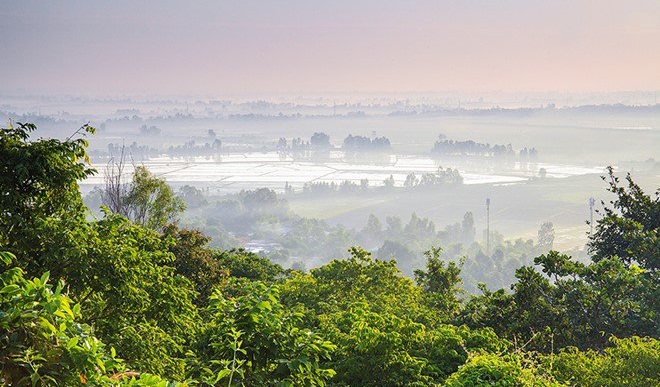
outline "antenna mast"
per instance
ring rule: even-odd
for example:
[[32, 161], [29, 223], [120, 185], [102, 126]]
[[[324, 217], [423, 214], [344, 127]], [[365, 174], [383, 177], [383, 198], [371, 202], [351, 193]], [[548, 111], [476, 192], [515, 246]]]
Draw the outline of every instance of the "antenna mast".
[[487, 247], [487, 255], [489, 255], [490, 249], [490, 220], [489, 222], [490, 215], [489, 217], [490, 209], [490, 198], [486, 198], [487, 221], [486, 239]]
[[594, 211], [595, 199], [592, 197], [589, 198], [590, 216], [590, 223], [589, 221], [590, 227], [590, 235], [594, 234], [593, 233], [593, 213]]

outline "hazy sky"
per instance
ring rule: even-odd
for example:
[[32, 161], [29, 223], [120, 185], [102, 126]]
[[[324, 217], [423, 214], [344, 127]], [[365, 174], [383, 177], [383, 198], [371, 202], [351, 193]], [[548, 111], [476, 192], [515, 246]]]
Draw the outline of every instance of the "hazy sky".
[[384, 0], [278, 1], [24, 1], [3, 0], [0, 5], [0, 82], [4, 91], [111, 93], [171, 93], [228, 95], [237, 93], [358, 91], [369, 92], [455, 91], [593, 91], [660, 90], [660, 0], [593, 1], [469, 0], [443, 1], [388, 1]]

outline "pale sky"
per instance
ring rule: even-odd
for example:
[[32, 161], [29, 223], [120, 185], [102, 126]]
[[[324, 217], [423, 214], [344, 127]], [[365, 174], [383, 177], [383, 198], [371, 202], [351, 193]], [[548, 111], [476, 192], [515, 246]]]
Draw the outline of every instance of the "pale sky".
[[484, 91], [530, 92], [547, 91], [584, 92], [601, 91], [660, 90], [660, 0], [595, 1], [469, 0], [444, 1], [328, 0], [273, 1], [23, 1], [5, 0], [0, 3], [0, 82], [4, 92], [23, 90], [31, 92], [200, 94], [349, 92]]

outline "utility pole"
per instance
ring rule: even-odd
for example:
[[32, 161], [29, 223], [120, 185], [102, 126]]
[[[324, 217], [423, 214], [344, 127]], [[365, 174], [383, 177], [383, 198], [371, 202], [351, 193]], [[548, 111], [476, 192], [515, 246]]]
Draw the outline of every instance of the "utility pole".
[[486, 198], [487, 221], [486, 239], [487, 247], [487, 255], [489, 255], [490, 249], [490, 223], [489, 219], [490, 207], [490, 198]]
[[590, 216], [590, 223], [589, 221], [590, 227], [590, 235], [594, 234], [593, 233], [593, 213], [594, 211], [595, 199], [592, 197], [589, 198]]

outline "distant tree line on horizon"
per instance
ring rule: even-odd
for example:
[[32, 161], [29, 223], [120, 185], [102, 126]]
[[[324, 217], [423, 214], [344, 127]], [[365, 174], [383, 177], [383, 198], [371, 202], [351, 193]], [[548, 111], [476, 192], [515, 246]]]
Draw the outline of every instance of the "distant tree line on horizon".
[[[458, 169], [446, 168], [446, 170], [440, 165], [435, 173], [428, 172], [424, 173], [419, 176], [413, 172], [409, 172], [406, 177], [402, 187], [395, 187], [394, 174], [383, 180], [382, 185], [371, 185], [368, 179], [360, 179], [359, 183], [349, 180], [345, 180], [339, 183], [335, 182], [319, 181], [304, 183], [301, 194], [306, 195], [310, 194], [316, 196], [320, 195], [349, 194], [369, 192], [371, 190], [382, 190], [389, 191], [397, 189], [404, 189], [408, 190], [419, 189], [431, 189], [435, 188], [457, 186], [463, 184], [463, 178]], [[285, 194], [296, 194], [294, 188], [286, 182], [285, 189]]]
[[[328, 134], [324, 132], [314, 132], [308, 141], [299, 137], [288, 140], [282, 136], [273, 147], [269, 146], [230, 149], [223, 146], [223, 141], [218, 138], [214, 130], [210, 129], [202, 141], [191, 140], [179, 145], [171, 145], [166, 148], [158, 148], [147, 145], [140, 145], [136, 140], [128, 145], [109, 143], [107, 152], [96, 150], [91, 151], [90, 155], [97, 158], [106, 158], [115, 156], [123, 152], [132, 158], [142, 161], [162, 155], [178, 158], [200, 157], [215, 157], [219, 160], [223, 152], [276, 151], [282, 161], [291, 156], [294, 160], [306, 160], [323, 161], [332, 158], [330, 151], [341, 151], [346, 161], [364, 162], [391, 163], [389, 155], [392, 151], [391, 141], [385, 136], [370, 138], [365, 136], [348, 134], [344, 139], [340, 148], [333, 145]], [[505, 145], [482, 143], [471, 140], [459, 141], [447, 139], [442, 134], [431, 149], [431, 155], [437, 158], [450, 157], [506, 160], [511, 161], [514, 157], [523, 162], [534, 162], [538, 157], [538, 151], [534, 148], [525, 147], [517, 151], [509, 144]], [[157, 136], [160, 131], [159, 127], [143, 125], [138, 130], [143, 136]], [[435, 184], [432, 175], [420, 176], [415, 185], [427, 186]]]
[[518, 153], [514, 150], [511, 144], [503, 145], [491, 145], [487, 143], [481, 143], [471, 140], [460, 141], [445, 139], [441, 136], [435, 143], [431, 151], [432, 155], [438, 157], [452, 156], [467, 157], [491, 157], [495, 158], [514, 157], [518, 156], [520, 159], [525, 160], [529, 159], [533, 160], [538, 157], [538, 152], [534, 147], [530, 148], [524, 147]]
[[[329, 151], [337, 149], [330, 141], [330, 136], [324, 132], [315, 132], [307, 142], [301, 138], [294, 138], [289, 141], [285, 138], [279, 138], [276, 147], [277, 151], [282, 159], [288, 156], [298, 159], [312, 159], [325, 158], [329, 157]], [[362, 156], [368, 156], [374, 153], [386, 153], [391, 151], [391, 144], [389, 139], [385, 137], [376, 137], [372, 139], [365, 136], [349, 134], [343, 141], [340, 150], [344, 152], [344, 156], [348, 158], [356, 158]]]

